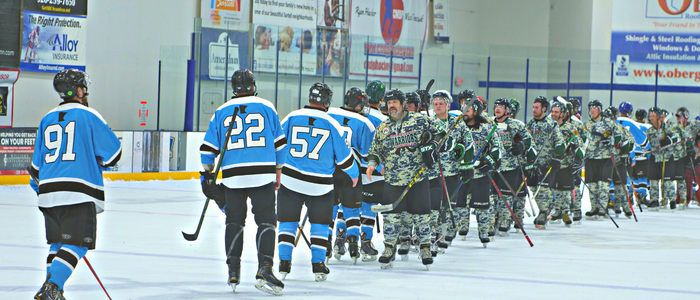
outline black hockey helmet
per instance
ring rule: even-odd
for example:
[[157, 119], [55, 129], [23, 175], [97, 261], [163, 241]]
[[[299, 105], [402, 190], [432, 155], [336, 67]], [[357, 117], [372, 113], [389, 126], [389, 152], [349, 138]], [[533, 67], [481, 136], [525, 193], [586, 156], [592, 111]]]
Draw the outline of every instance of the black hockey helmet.
[[512, 110], [512, 106], [511, 102], [507, 99], [503, 98], [499, 98], [495, 100], [494, 105], [494, 109], [495, 111], [495, 107], [499, 105], [503, 106], [506, 111], [506, 113], [510, 113]]
[[[475, 110], [476, 112], [476, 116], [481, 116], [484, 110], [484, 107], [482, 102], [480, 101], [472, 101], [471, 108]], [[465, 108], [468, 110], [469, 107]], [[466, 110], [465, 111], [466, 113]]]
[[669, 115], [669, 114], [668, 110], [664, 109], [661, 109], [660, 111], [663, 116], [665, 117]]
[[368, 98], [369, 103], [371, 103], [375, 104], [380, 103], [386, 91], [386, 90], [385, 86], [383, 82], [379, 80], [374, 80], [370, 82], [369, 82], [366, 88], [366, 93], [369, 99]]
[[467, 89], [460, 92], [457, 97], [460, 102], [465, 99], [468, 100], [469, 100], [475, 97], [475, 92], [472, 90]]
[[417, 109], [420, 109], [421, 105], [421, 99], [420, 95], [416, 92], [409, 92], [405, 93], [405, 99], [406, 103], [411, 103], [415, 105]]
[[687, 119], [689, 118], [689, 110], [685, 107], [680, 107], [677, 111], [675, 115], [677, 117], [683, 117]]
[[655, 106], [653, 107], [651, 107], [648, 111], [647, 121], [651, 121], [650, 118], [651, 114], [653, 113], [658, 116], [659, 118], [662, 113], [662, 110]]
[[344, 97], [344, 101], [343, 102], [346, 107], [354, 109], [359, 105], [361, 105], [361, 110], [367, 106], [368, 101], [368, 97], [366, 93], [360, 89], [356, 87], [351, 87], [346, 93]]
[[513, 98], [510, 100], [512, 110], [511, 115], [514, 117], [516, 117], [520, 109], [520, 103], [517, 99]]
[[552, 104], [552, 108], [557, 107], [560, 109], [560, 113], [563, 114], [567, 114], [568, 112], [568, 110], [565, 103], [558, 101], [554, 101]]
[[242, 69], [234, 72], [231, 78], [231, 83], [233, 91], [234, 97], [240, 93], [244, 93], [254, 91], [256, 84], [254, 74], [250, 70], [246, 69]]
[[616, 119], [618, 116], [618, 110], [616, 107], [612, 106], [609, 107], [603, 111], [603, 116], [612, 120], [612, 119]]
[[324, 83], [317, 82], [312, 85], [309, 91], [309, 101], [313, 101], [318, 102], [325, 105], [331, 105], [333, 93], [329, 86]]
[[53, 82], [54, 88], [61, 98], [70, 98], [77, 95], [77, 91], [78, 87], [83, 87], [87, 89], [91, 82], [90, 76], [86, 73], [80, 70], [76, 69], [64, 69], [55, 75]]
[[635, 113], [635, 118], [638, 120], [643, 120], [647, 118], [647, 111], [643, 109], [637, 109]]
[[[570, 98], [569, 101], [572, 104], [573, 108], [580, 110], [581, 106], [581, 105], [580, 101], [576, 98]], [[573, 110], [572, 111], [573, 113]]]
[[589, 102], [588, 105], [589, 111], [591, 107], [597, 107], [602, 110], [603, 108], [603, 107], [602, 103], [598, 100], [597, 99]]
[[543, 96], [539, 96], [535, 98], [533, 104], [536, 103], [540, 103], [542, 106], [544, 110], [544, 113], [546, 113], [549, 111], [550, 105], [549, 101]]
[[406, 101], [406, 97], [404, 93], [398, 89], [394, 89], [390, 90], [384, 94], [384, 102], [387, 103], [391, 100], [397, 100], [402, 104]]

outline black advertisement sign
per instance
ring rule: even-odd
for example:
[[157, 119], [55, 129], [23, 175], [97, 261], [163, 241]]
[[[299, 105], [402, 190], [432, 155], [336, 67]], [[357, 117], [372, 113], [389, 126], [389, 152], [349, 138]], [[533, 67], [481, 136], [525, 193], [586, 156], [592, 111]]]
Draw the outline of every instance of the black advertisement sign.
[[0, 129], [0, 175], [20, 175], [27, 174], [26, 169], [31, 163], [36, 137], [36, 129]]
[[24, 9], [27, 10], [41, 12], [58, 14], [77, 15], [87, 15], [87, 5], [88, 0], [24, 0]]
[[0, 68], [18, 69], [21, 51], [20, 46], [21, 41], [20, 36], [21, 24], [20, 20], [21, 14], [21, 0], [1, 0], [0, 5]]

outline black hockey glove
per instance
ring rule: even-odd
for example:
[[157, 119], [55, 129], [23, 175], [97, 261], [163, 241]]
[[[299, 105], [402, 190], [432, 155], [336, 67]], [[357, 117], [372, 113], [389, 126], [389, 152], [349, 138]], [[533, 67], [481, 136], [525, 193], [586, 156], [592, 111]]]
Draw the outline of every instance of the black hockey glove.
[[226, 204], [225, 193], [225, 189], [223, 185], [215, 183], [215, 179], [213, 174], [202, 170], [200, 178], [203, 192], [206, 197], [211, 200], [214, 200], [219, 208], [223, 209]]
[[466, 181], [471, 178], [472, 178], [474, 173], [473, 166], [471, 163], [462, 163], [460, 166], [460, 174], [462, 178], [462, 181]]
[[571, 142], [567, 147], [565, 152], [568, 154], [574, 154], [579, 147], [576, 143]]
[[513, 144], [510, 150], [511, 154], [515, 155], [513, 156], [518, 156], [522, 155], [525, 151], [525, 145], [523, 141], [518, 141]]
[[430, 142], [420, 147], [420, 151], [422, 156], [422, 158], [427, 167], [428, 168], [432, 168], [432, 167], [439, 158], [438, 156], [438, 152], [436, 150], [436, 146], [437, 146], [435, 142]]
[[440, 150], [440, 152], [448, 152], [454, 150], [456, 145], [457, 144], [455, 139], [451, 136], [447, 136], [445, 142]]
[[553, 171], [560, 169], [561, 165], [561, 164], [560, 160], [556, 158], [552, 158], [550, 162], [550, 166]]
[[662, 139], [661, 138], [660, 145], [662, 147], [664, 147], [670, 145], [672, 143], [671, 138], [667, 136]]
[[433, 138], [433, 134], [432, 133], [428, 131], [425, 131], [421, 134], [420, 139], [420, 146], [428, 144], [432, 139]]
[[613, 145], [613, 138], [611, 137], [603, 137], [605, 138], [601, 138], [598, 143], [603, 146], [609, 146]]

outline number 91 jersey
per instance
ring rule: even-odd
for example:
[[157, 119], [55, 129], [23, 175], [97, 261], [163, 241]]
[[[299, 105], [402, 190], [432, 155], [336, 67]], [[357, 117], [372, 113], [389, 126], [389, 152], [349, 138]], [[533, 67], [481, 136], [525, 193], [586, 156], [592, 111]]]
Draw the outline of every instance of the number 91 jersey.
[[42, 119], [39, 126], [30, 171], [33, 177], [39, 178], [39, 207], [51, 207], [91, 202], [95, 202], [97, 214], [104, 210], [104, 187], [102, 173], [102, 169], [114, 166], [119, 161], [121, 154], [121, 145], [119, 140], [99, 113], [95, 110], [76, 103], [71, 102], [62, 104], [45, 115]]
[[[267, 100], [253, 96], [247, 96], [231, 99], [216, 110], [211, 120], [200, 149], [200, 158], [203, 165], [213, 164], [225, 143], [226, 151], [221, 161], [221, 172], [224, 185], [230, 188], [249, 188], [262, 186], [274, 182], [276, 178], [276, 166], [284, 164], [286, 139], [279, 121], [278, 115], [273, 105]], [[239, 111], [232, 125], [231, 122], [236, 107]], [[229, 140], [225, 142], [227, 131], [232, 126]]]

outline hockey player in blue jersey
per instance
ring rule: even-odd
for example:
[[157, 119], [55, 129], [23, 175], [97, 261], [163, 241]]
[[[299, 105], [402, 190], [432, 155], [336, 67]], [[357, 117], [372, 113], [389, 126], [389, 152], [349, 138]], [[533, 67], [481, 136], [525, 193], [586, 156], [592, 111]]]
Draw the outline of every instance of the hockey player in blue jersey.
[[[648, 190], [647, 191], [648, 181], [647, 175], [648, 169], [648, 155], [643, 151], [649, 149], [644, 149], [640, 148], [635, 148], [635, 152], [636, 162], [632, 169], [631, 175], [636, 195], [637, 201], [643, 204], [647, 202], [647, 198]], [[637, 109], [635, 112], [635, 120], [638, 125], [640, 130], [644, 133], [644, 141], [646, 141], [646, 131], [652, 126], [646, 122], [647, 118], [647, 111], [644, 109]]]
[[44, 216], [47, 242], [50, 246], [47, 260], [46, 281], [34, 298], [38, 300], [56, 300], [63, 299], [64, 285], [81, 259], [86, 255], [87, 251], [95, 249], [96, 237], [96, 214], [104, 212], [105, 198], [102, 170], [116, 165], [121, 155], [121, 145], [119, 140], [103, 118], [96, 110], [87, 107], [88, 87], [91, 81], [87, 73], [74, 69], [67, 69], [60, 72], [54, 77], [53, 86], [63, 100], [58, 107], [47, 113], [42, 119], [39, 125], [31, 166], [29, 170], [32, 180], [38, 187], [38, 206]]
[[[634, 142], [635, 144], [633, 152], [630, 156], [632, 158], [631, 165], [627, 166], [629, 173], [631, 182], [634, 186], [637, 193], [641, 193], [638, 189], [639, 183], [636, 175], [641, 175], [646, 174], [647, 165], [646, 162], [647, 158], [643, 150], [640, 146], [646, 142], [646, 127], [636, 121], [631, 119], [630, 116], [633, 111], [633, 107], [631, 103], [627, 102], [622, 102], [618, 108], [620, 115], [615, 122], [620, 124], [630, 132], [634, 138]], [[637, 195], [637, 197], [646, 197], [646, 183], [644, 180], [644, 195]], [[635, 170], [643, 170], [643, 174], [636, 174]], [[646, 113], [645, 115], [641, 118], [646, 118]], [[624, 170], [620, 169], [620, 173]]]
[[324, 281], [330, 272], [325, 263], [330, 223], [332, 222], [334, 173], [337, 167], [349, 176], [349, 186], [356, 187], [359, 174], [359, 170], [351, 150], [342, 135], [343, 129], [337, 121], [327, 113], [332, 99], [332, 90], [324, 83], [315, 83], [310, 89], [309, 104], [303, 108], [292, 112], [283, 120], [282, 125], [288, 140], [288, 154], [282, 173], [282, 186], [279, 190], [277, 210], [280, 224], [279, 235], [279, 253], [280, 263], [279, 272], [284, 276], [290, 273], [293, 246], [300, 218], [302, 206], [306, 206], [309, 221], [311, 225], [310, 246], [312, 254], [312, 270], [317, 281]]
[[[327, 113], [340, 124], [343, 136], [351, 148], [356, 164], [366, 166], [367, 155], [374, 135], [375, 127], [363, 113], [367, 107], [368, 96], [361, 89], [354, 87], [347, 91], [344, 97], [344, 106], [340, 108], [329, 108]], [[346, 229], [339, 228], [334, 249], [336, 254], [336, 259], [340, 259], [344, 251], [346, 238], [348, 243], [348, 252], [354, 264], [360, 256], [359, 240], [360, 236], [360, 209], [362, 205], [362, 185], [360, 181], [356, 186], [351, 187], [350, 179], [344, 172], [336, 170], [334, 177], [334, 198], [335, 202], [334, 213], [337, 209], [341, 203], [345, 219]]]
[[[286, 138], [281, 126], [278, 115], [273, 105], [267, 100], [257, 97], [255, 79], [251, 71], [246, 69], [235, 71], [231, 79], [233, 98], [218, 108], [211, 119], [200, 150], [202, 164], [205, 170], [202, 174], [202, 188], [207, 197], [215, 200], [226, 214], [225, 247], [229, 275], [228, 282], [234, 292], [240, 281], [240, 268], [243, 245], [243, 235], [247, 209], [247, 199], [251, 198], [252, 210], [258, 227], [256, 237], [258, 253], [258, 269], [255, 287], [260, 290], [275, 295], [281, 295], [284, 284], [275, 277], [272, 270], [275, 244], [275, 233], [277, 221], [275, 213], [275, 191], [280, 185], [281, 170], [286, 158]], [[222, 184], [213, 184], [215, 175], [210, 172], [214, 169], [215, 160], [222, 150], [226, 146], [225, 154], [221, 159]], [[230, 138], [225, 140], [230, 126]]]

